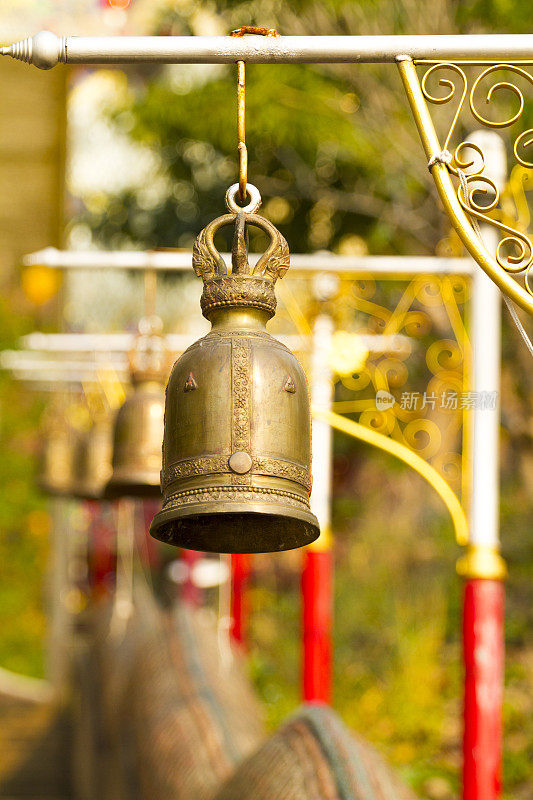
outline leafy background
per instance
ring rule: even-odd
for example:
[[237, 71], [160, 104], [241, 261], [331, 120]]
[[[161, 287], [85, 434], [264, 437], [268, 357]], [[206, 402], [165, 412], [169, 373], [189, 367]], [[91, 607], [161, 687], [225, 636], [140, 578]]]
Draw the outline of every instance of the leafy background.
[[[425, 799], [444, 800], [457, 796], [460, 761], [460, 585], [453, 572], [457, 553], [450, 524], [441, 506], [416, 476], [386, 458], [336, 436], [334, 518], [336, 568], [335, 667], [335, 706], [347, 722], [380, 747]], [[420, 254], [448, 251], [447, 227], [439, 210], [396, 70], [392, 66], [251, 66], [247, 68], [247, 137], [250, 179], [264, 194], [263, 213], [278, 225], [295, 252], [329, 249], [339, 253]], [[115, 131], [151, 150], [157, 166], [150, 184], [113, 193], [94, 189], [70, 198], [68, 231], [73, 239], [84, 229], [92, 241], [107, 247], [189, 247], [199, 229], [221, 212], [223, 194], [236, 175], [235, 110], [235, 70], [230, 67], [191, 68], [177, 66], [121, 71], [126, 78], [105, 111]], [[533, 740], [533, 569], [531, 493], [533, 470], [530, 359], [505, 319], [502, 386], [502, 467], [501, 534], [509, 569], [506, 632], [507, 652], [504, 777], [506, 797], [531, 797]], [[245, 23], [273, 27], [285, 34], [526, 32], [529, 28], [528, 5], [511, 0], [392, 2], [385, 0], [197, 3], [184, 1], [152, 4], [144, 23], [156, 34], [224, 33]], [[8, 457], [1, 464], [5, 499], [0, 509], [1, 549], [7, 577], [2, 583], [0, 664], [30, 674], [42, 674], [40, 654], [44, 623], [40, 587], [47, 546], [45, 507], [27, 479], [33, 470], [38, 402], [26, 398], [25, 414], [11, 404], [9, 386], [3, 388], [2, 444]], [[294, 554], [257, 558], [253, 597], [251, 669], [274, 726], [298, 703], [299, 645], [298, 573], [301, 555]], [[5, 301], [2, 316], [2, 347], [33, 324]]]

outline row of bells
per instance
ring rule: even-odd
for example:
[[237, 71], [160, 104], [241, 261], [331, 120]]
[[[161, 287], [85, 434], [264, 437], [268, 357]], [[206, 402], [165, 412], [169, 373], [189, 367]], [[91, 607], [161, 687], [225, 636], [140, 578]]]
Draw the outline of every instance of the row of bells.
[[[202, 343], [200, 354], [194, 346], [178, 360], [171, 374], [166, 399], [163, 379], [136, 380], [128, 397], [118, 411], [97, 414], [87, 430], [57, 421], [49, 430], [44, 440], [39, 484], [48, 494], [86, 500], [112, 500], [122, 497], [163, 498], [163, 507], [150, 531], [158, 539], [177, 546], [214, 552], [263, 552], [294, 548], [313, 541], [318, 531], [308, 507], [308, 488], [301, 486], [304, 465], [310, 461], [309, 432], [305, 427], [301, 436], [292, 436], [295, 421], [306, 417], [307, 389], [301, 368], [286, 348], [271, 347], [269, 340], [251, 338], [246, 373], [255, 365], [255, 391], [249, 387], [247, 401], [257, 408], [249, 446], [254, 456], [241, 449], [230, 454], [232, 434], [238, 423], [229, 397], [224, 403], [225, 387], [235, 383], [235, 355], [242, 350], [242, 332], [236, 348], [230, 331]], [[279, 461], [282, 465], [283, 475], [268, 475]], [[254, 465], [262, 474], [248, 479]], [[214, 405], [208, 400], [213, 393], [218, 397]], [[266, 455], [257, 455], [261, 445]], [[161, 480], [167, 485], [162, 495]], [[238, 372], [245, 383], [245, 371]], [[297, 471], [296, 478], [286, 470]], [[257, 380], [261, 369], [264, 380]]]
[[159, 381], [151, 380], [134, 385], [132, 392], [118, 411], [98, 415], [87, 430], [79, 430], [75, 426], [58, 422], [47, 433], [43, 446], [39, 483], [43, 491], [54, 496], [70, 497], [82, 500], [94, 500], [113, 499], [125, 496], [147, 498], [160, 496], [161, 444], [163, 436], [163, 427], [165, 398], [163, 385]]
[[[318, 534], [318, 526], [309, 509], [310, 459], [308, 396], [304, 374], [294, 356], [285, 347], [255, 330], [235, 334], [229, 329], [216, 330], [192, 347], [175, 363], [165, 394], [164, 379], [146, 375], [134, 379], [131, 393], [117, 412], [96, 415], [87, 431], [63, 423], [53, 425], [45, 440], [40, 481], [41, 488], [52, 495], [91, 500], [110, 500], [126, 496], [139, 498], [162, 497], [163, 507], [152, 524], [151, 532], [154, 537], [173, 545], [212, 552], [264, 552], [290, 549], [310, 543]], [[243, 402], [241, 414], [235, 399]]]

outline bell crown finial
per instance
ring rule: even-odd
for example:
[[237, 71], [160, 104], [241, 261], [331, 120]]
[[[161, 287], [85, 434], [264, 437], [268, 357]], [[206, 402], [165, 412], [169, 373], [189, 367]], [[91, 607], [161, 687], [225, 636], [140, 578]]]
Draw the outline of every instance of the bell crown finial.
[[[255, 212], [259, 207], [261, 200], [258, 190], [249, 183], [247, 187], [252, 200], [244, 209], [237, 206], [233, 196], [239, 186], [235, 183], [226, 194], [226, 203], [229, 213], [215, 219], [202, 230], [194, 243], [192, 260], [194, 272], [203, 279], [204, 289], [201, 300], [202, 313], [209, 318], [210, 311], [222, 307], [246, 307], [263, 309], [273, 316], [276, 306], [274, 287], [275, 281], [286, 273], [290, 265], [289, 247], [286, 240], [273, 224]], [[249, 264], [247, 248], [247, 228], [250, 224], [264, 231], [271, 238], [268, 247], [253, 267]], [[232, 271], [228, 274], [228, 268], [214, 243], [214, 238], [219, 229], [233, 224], [235, 228], [232, 251]]]

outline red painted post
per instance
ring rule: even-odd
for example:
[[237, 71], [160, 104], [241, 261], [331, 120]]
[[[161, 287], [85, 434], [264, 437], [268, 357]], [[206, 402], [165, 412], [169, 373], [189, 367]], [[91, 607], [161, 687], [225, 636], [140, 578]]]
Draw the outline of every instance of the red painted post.
[[89, 583], [95, 599], [108, 595], [112, 592], [116, 568], [115, 537], [112, 526], [107, 516], [105, 506], [98, 501], [90, 500], [84, 502], [89, 516]]
[[[313, 489], [310, 500], [312, 509], [320, 523], [321, 533], [320, 538], [305, 550], [302, 576], [303, 672], [303, 683], [302, 692], [304, 701], [330, 703], [332, 692], [332, 629], [333, 607], [333, 559], [330, 528], [331, 500], [332, 431], [327, 423], [315, 417], [312, 422], [312, 459]], [[333, 342], [334, 322], [330, 314], [324, 312], [317, 316], [313, 325], [313, 346], [311, 362], [310, 389], [312, 407], [316, 410], [331, 411], [334, 389], [331, 361]], [[336, 285], [325, 287], [319, 283], [315, 285], [316, 298], [323, 301], [330, 300], [336, 289]]]
[[464, 710], [463, 767], [463, 800], [497, 800], [501, 794], [502, 721], [503, 682], [504, 676], [504, 585], [502, 580], [474, 578], [466, 581], [464, 590], [463, 637], [465, 680]]
[[230, 633], [232, 640], [242, 646], [246, 647], [249, 609], [249, 605], [248, 588], [251, 570], [251, 556], [248, 554], [231, 554], [231, 620]]
[[161, 500], [152, 498], [143, 498], [141, 502], [142, 504], [142, 516], [144, 529], [142, 541], [138, 543], [142, 561], [150, 568], [157, 568], [160, 564], [159, 542], [150, 536], [149, 530], [152, 519], [161, 507]]
[[317, 702], [330, 703], [332, 692], [332, 644], [331, 637], [332, 625], [333, 555], [330, 547], [322, 549], [308, 548], [304, 556], [305, 561], [302, 576], [303, 624], [303, 699], [307, 702]]

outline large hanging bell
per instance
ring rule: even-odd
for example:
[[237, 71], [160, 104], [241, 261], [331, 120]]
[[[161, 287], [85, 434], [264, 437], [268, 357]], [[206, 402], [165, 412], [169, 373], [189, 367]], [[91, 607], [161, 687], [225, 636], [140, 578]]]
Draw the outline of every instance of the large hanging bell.
[[[304, 372], [293, 354], [265, 331], [266, 322], [274, 315], [276, 306], [274, 283], [290, 267], [287, 242], [270, 222], [253, 212], [257, 207], [240, 210], [226, 198], [231, 213], [214, 220], [199, 235], [193, 248], [193, 269], [203, 278], [202, 313], [213, 324], [210, 333], [187, 349], [175, 364], [167, 388], [162, 474], [163, 506], [152, 522], [151, 535], [167, 543], [195, 550], [244, 553], [279, 551], [304, 546], [319, 536], [318, 519], [310, 512], [310, 417], [308, 391]], [[253, 269], [249, 266], [246, 249], [246, 228], [249, 224], [262, 229], [271, 240], [267, 249]], [[215, 247], [213, 238], [219, 229], [235, 223], [231, 275]]]
[[166, 375], [167, 354], [160, 332], [160, 320], [155, 317], [142, 319], [139, 326], [140, 332], [130, 358], [131, 379], [133, 390], [117, 413], [114, 430], [113, 471], [105, 492], [106, 498], [116, 498], [122, 496], [145, 497], [161, 497], [160, 475], [162, 458], [161, 449], [163, 430], [165, 400], [164, 385]]

